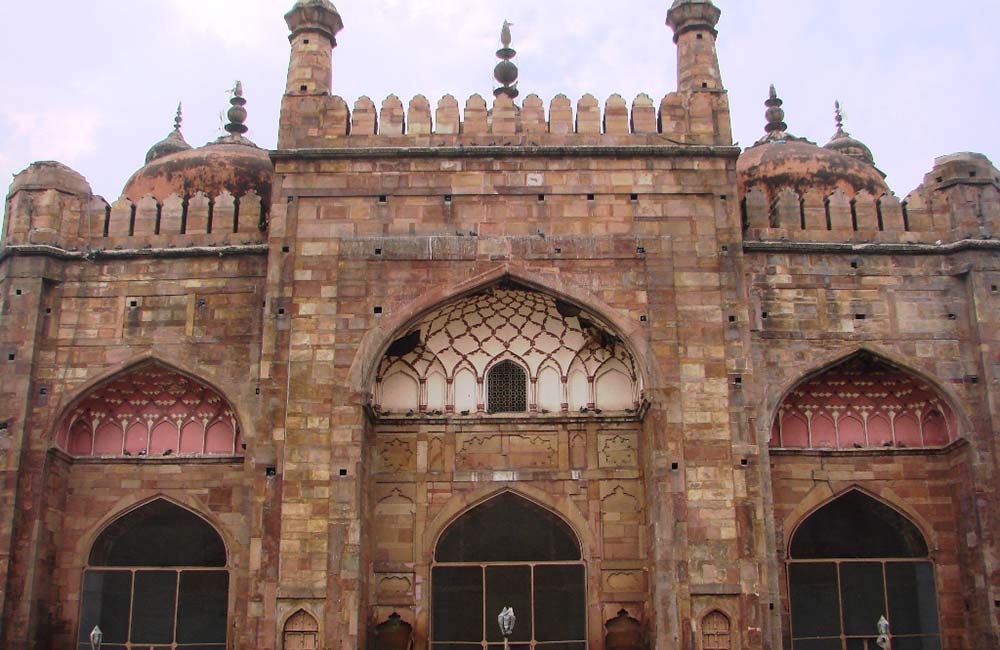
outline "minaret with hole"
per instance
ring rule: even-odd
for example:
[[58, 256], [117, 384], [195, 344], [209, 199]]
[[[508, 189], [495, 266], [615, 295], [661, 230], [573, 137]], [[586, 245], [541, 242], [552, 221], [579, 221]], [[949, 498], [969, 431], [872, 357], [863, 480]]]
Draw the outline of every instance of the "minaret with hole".
[[337, 46], [336, 35], [343, 27], [341, 16], [334, 5], [328, 0], [299, 0], [284, 17], [290, 31], [291, 54], [287, 78], [286, 95], [326, 95], [330, 93], [332, 85], [332, 50]]
[[721, 11], [709, 0], [675, 0], [668, 13], [667, 24], [674, 30], [674, 41], [677, 46], [678, 90], [682, 92], [706, 90], [715, 91], [723, 90], [723, 86], [716, 46], [717, 33], [716, 26], [721, 16]]

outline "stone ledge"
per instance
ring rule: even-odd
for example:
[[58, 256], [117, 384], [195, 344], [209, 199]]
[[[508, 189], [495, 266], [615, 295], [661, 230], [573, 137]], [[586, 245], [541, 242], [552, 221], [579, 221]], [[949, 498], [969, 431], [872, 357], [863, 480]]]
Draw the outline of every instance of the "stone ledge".
[[403, 146], [395, 147], [326, 148], [322, 149], [283, 149], [270, 151], [271, 161], [345, 159], [400, 158], [415, 158], [530, 157], [637, 157], [641, 158], [660, 157], [712, 157], [737, 159], [741, 152], [740, 147], [703, 145], [627, 146], [616, 145], [546, 146], [503, 146], [489, 145], [479, 146], [412, 147]]
[[967, 251], [1000, 251], [1000, 240], [978, 240], [965, 239], [945, 244], [913, 244], [867, 243], [860, 244], [844, 243], [773, 241], [743, 241], [743, 252], [788, 253], [801, 253], [870, 254], [943, 255]]

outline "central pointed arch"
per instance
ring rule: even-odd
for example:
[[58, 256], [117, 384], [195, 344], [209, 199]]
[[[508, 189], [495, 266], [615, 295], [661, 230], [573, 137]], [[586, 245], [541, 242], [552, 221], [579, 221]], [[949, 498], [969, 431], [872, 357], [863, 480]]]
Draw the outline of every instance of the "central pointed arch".
[[416, 299], [392, 311], [367, 332], [359, 345], [349, 373], [351, 389], [360, 394], [367, 393], [375, 377], [379, 363], [392, 344], [409, 333], [417, 322], [435, 309], [454, 301], [503, 283], [512, 283], [547, 295], [594, 315], [602, 326], [623, 341], [625, 347], [637, 361], [637, 370], [645, 387], [660, 385], [657, 365], [644, 361], [652, 358], [652, 352], [644, 330], [638, 320], [631, 320], [590, 292], [569, 283], [556, 274], [541, 274], [522, 268], [513, 269], [510, 264], [504, 264], [457, 284], [444, 283], [426, 290]]
[[437, 541], [431, 573], [431, 634], [433, 647], [448, 647], [454, 644], [493, 644], [503, 642], [503, 637], [492, 620], [503, 608], [512, 607], [517, 621], [509, 641], [530, 644], [558, 643], [560, 647], [586, 649], [587, 643], [586, 570], [578, 537], [568, 523], [555, 513], [509, 490], [505, 490], [465, 511], [444, 529]]
[[[419, 315], [403, 322], [384, 346], [367, 387], [377, 414], [455, 411], [488, 413], [497, 412], [568, 410], [571, 403], [579, 408], [637, 412], [646, 384], [646, 365], [628, 340], [617, 331], [607, 316], [568, 301], [548, 289], [531, 286], [507, 274], [419, 311]], [[511, 368], [509, 361], [525, 370], [525, 395], [515, 400], [519, 407], [498, 402], [498, 409], [490, 406], [489, 368]]]

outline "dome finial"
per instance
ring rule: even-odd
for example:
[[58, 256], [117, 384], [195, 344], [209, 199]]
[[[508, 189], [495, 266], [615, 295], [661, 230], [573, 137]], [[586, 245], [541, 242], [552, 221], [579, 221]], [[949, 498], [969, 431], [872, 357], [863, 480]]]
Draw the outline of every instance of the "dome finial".
[[243, 95], [243, 89], [242, 82], [237, 80], [232, 91], [233, 96], [230, 101], [231, 106], [228, 111], [227, 116], [230, 121], [224, 128], [229, 133], [233, 135], [241, 135], [245, 133], [249, 130], [245, 123], [247, 112], [245, 108], [246, 101]]
[[767, 122], [765, 130], [768, 135], [768, 139], [782, 139], [788, 127], [784, 121], [785, 113], [782, 108], [783, 102], [778, 96], [774, 85], [770, 85], [769, 99], [764, 103], [767, 108], [765, 115]]
[[835, 102], [835, 123], [837, 128], [837, 132], [839, 133], [843, 132], [843, 118], [844, 118], [840, 102], [837, 99]]
[[190, 150], [192, 147], [185, 141], [181, 132], [181, 126], [183, 121], [182, 112], [182, 106], [179, 101], [175, 115], [173, 129], [165, 139], [153, 145], [146, 154], [145, 162], [147, 164], [155, 160], [178, 152]]
[[838, 99], [835, 103], [835, 117], [836, 131], [825, 148], [831, 150], [853, 157], [874, 166], [874, 158], [870, 149], [863, 143], [855, 138], [848, 132], [844, 130], [844, 115], [841, 104]]
[[503, 86], [494, 89], [494, 96], [506, 95], [512, 100], [518, 96], [519, 92], [517, 88], [518, 68], [511, 60], [516, 56], [517, 52], [511, 48], [512, 38], [510, 29], [511, 23], [505, 20], [501, 31], [501, 49], [497, 50], [496, 55], [501, 61], [496, 66], [494, 70], [495, 79]]

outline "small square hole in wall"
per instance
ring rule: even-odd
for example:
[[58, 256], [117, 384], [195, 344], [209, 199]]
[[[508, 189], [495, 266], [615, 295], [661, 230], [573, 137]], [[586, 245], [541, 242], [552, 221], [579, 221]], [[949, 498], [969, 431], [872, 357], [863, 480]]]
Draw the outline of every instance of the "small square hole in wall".
[[774, 603], [769, 603], [768, 608], [773, 611], [775, 608]]
[[595, 194], [591, 193], [590, 193], [586, 195], [588, 201], [594, 201], [595, 199]]
[[444, 200], [447, 204], [448, 203], [452, 202], [453, 198], [453, 196], [449, 194], [445, 195], [444, 196]]
[[543, 202], [547, 199], [546, 198], [544, 194], [539, 194], [537, 198], [537, 199], [539, 202]]
[[978, 376], [974, 375], [967, 375], [966, 378], [967, 383], [972, 384], [974, 385], [979, 383], [979, 379]]
[[860, 268], [859, 267], [859, 262], [855, 260], [850, 263], [851, 268], [854, 269]]
[[281, 249], [283, 253], [287, 253], [290, 252], [290, 247], [286, 245], [287, 246], [282, 246], [282, 249]]
[[285, 313], [285, 309], [283, 308], [279, 308], [276, 312], [280, 315], [284, 315]]
[[735, 387], [741, 387], [742, 385], [742, 377], [738, 376], [734, 378], [733, 383]]
[[345, 468], [340, 468], [338, 472], [339, 476], [347, 476], [349, 471]]
[[942, 183], [943, 181], [943, 177], [940, 176], [936, 178], [936, 182], [938, 183]]
[[20, 289], [16, 289], [15, 291], [15, 295], [19, 295], [18, 296], [22, 295], [22, 290]]
[[637, 247], [637, 251], [636, 252], [641, 255], [646, 253], [646, 249], [643, 247]]
[[374, 255], [379, 256], [383, 255], [382, 254], [382, 249], [380, 248], [375, 248], [374, 251]]
[[383, 313], [383, 309], [382, 306], [375, 306], [373, 310], [373, 314], [379, 315]]
[[48, 388], [46, 387], [40, 387], [39, 392], [40, 395], [44, 396], [48, 394]]
[[677, 462], [672, 462], [671, 465], [671, 470], [673, 471], [677, 471], [679, 468], [679, 463]]
[[737, 321], [737, 317], [734, 315], [730, 315], [728, 318], [728, 319], [730, 323], [734, 323]]
[[640, 322], [647, 322], [648, 320], [648, 319], [647, 315], [641, 315], [640, 318]]
[[639, 197], [637, 193], [633, 193], [631, 194], [630, 195], [630, 200], [634, 202], [637, 201]]
[[721, 251], [724, 253], [726, 253], [730, 250], [729, 249], [728, 245], [723, 245], [721, 247]]
[[307, 87], [306, 85], [301, 85], [300, 88], [300, 92], [306, 92], [308, 88]]
[[708, 87], [708, 83], [706, 82], [702, 82], [702, 87], [703, 89], [707, 89]]
[[4, 431], [8, 429], [8, 422], [6, 421], [0, 421], [0, 431]]
[[862, 313], [856, 313], [855, 315], [855, 319], [858, 320], [865, 320], [866, 318], [866, 314]]
[[703, 33], [697, 33], [696, 37], [698, 41], [699, 40], [703, 40], [704, 36]]
[[972, 178], [976, 178], [977, 176], [977, 172], [975, 171], [970, 171], [969, 173], [969, 177]]
[[767, 318], [768, 320], [768, 312], [765, 311], [761, 313], [761, 318], [766, 320]]
[[269, 467], [265, 468], [265, 476], [271, 478], [276, 477], [276, 467]]
[[556, 254], [561, 254], [562, 251], [561, 248], [557, 247], [553, 249]]
[[948, 313], [947, 316], [948, 319], [952, 321], [958, 320], [957, 319], [957, 315], [953, 313]]
[[745, 458], [741, 458], [740, 462], [741, 466], [745, 467], [749, 466], [749, 459]]
[[380, 195], [378, 198], [378, 202], [381, 203], [386, 203], [387, 201], [387, 196], [385, 195]]
[[8, 361], [15, 361], [16, 357], [16, 354], [14, 353], [9, 353], [8, 356]]
[[1000, 599], [994, 601], [994, 607], [996, 608], [1000, 608]]
[[133, 300], [129, 301], [129, 305], [131, 308], [135, 308], [139, 305], [138, 304], [136, 300]]
[[259, 387], [258, 386], [255, 390], [255, 394], [258, 395], [260, 395], [260, 391], [261, 392]]
[[309, 39], [303, 39], [303, 43], [307, 45], [311, 42], [310, 41]]
[[45, 313], [47, 314], [51, 314], [52, 312], [52, 308], [46, 308]]
[[993, 285], [991, 285], [991, 292], [996, 292], [1000, 291], [1000, 286], [999, 286], [995, 284]]

